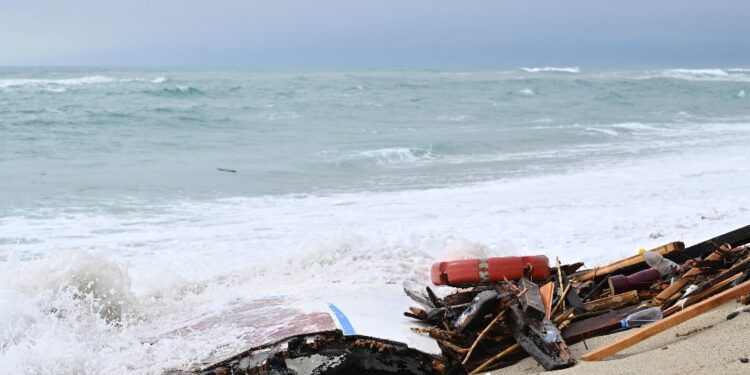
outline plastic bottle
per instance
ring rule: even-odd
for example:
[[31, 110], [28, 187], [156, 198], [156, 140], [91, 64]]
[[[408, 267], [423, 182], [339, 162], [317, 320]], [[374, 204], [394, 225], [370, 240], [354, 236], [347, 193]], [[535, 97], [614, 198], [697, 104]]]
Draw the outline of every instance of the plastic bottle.
[[674, 274], [678, 272], [681, 267], [671, 260], [665, 258], [660, 254], [656, 252], [652, 251], [648, 251], [644, 253], [645, 262], [651, 267], [656, 269], [660, 272], [662, 276], [668, 276]]
[[622, 328], [629, 328], [641, 326], [650, 323], [655, 322], [662, 319], [663, 315], [660, 307], [652, 307], [630, 314], [624, 319], [620, 322]]

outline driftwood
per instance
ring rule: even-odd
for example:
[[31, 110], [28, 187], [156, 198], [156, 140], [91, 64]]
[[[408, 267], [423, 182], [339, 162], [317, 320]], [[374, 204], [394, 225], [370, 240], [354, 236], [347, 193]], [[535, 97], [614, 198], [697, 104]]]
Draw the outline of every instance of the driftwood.
[[[572, 276], [575, 280], [580, 282], [608, 276], [612, 274], [619, 273], [628, 274], [639, 268], [645, 268], [645, 261], [642, 255], [636, 255], [615, 262], [608, 265], [584, 271]], [[685, 250], [684, 243], [680, 242], [673, 242], [651, 250], [667, 258], [677, 257], [682, 256]]]
[[610, 309], [615, 309], [640, 302], [638, 292], [634, 290], [627, 292], [604, 298], [587, 302], [584, 305], [586, 309], [591, 312]]
[[745, 294], [750, 293], [750, 280], [746, 282], [707, 299], [699, 303], [666, 318], [637, 330], [631, 334], [620, 339], [583, 355], [581, 359], [587, 361], [597, 361], [605, 359], [646, 339], [663, 331], [702, 314], [725, 303]]

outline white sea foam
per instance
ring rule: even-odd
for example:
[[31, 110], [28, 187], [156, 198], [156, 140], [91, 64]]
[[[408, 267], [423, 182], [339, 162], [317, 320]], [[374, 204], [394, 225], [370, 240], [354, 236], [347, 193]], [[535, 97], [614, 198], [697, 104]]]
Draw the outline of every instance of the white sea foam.
[[616, 131], [612, 129], [603, 128], [595, 127], [586, 127], [585, 130], [587, 131], [601, 133], [608, 135], [616, 136], [620, 134]]
[[[442, 256], [482, 252], [489, 256], [541, 253], [567, 261], [585, 260], [590, 266], [659, 245], [666, 240], [683, 240], [690, 244], [748, 223], [750, 208], [736, 197], [744, 196], [750, 172], [742, 146], [727, 146], [721, 152], [696, 152], [631, 162], [608, 161], [605, 165], [571, 173], [533, 177], [443, 189], [373, 193], [350, 193], [324, 196], [239, 198], [205, 202], [187, 201], [159, 208], [162, 214], [52, 213], [46, 217], [2, 217], [3, 230], [19, 238], [36, 239], [4, 248], [23, 254], [44, 254], [40, 260], [0, 262], [0, 359], [9, 372], [104, 373], [154, 373], [208, 356], [215, 343], [231, 341], [232, 335], [143, 342], [180, 325], [187, 316], [224, 309], [235, 301], [271, 294], [315, 295], [335, 286], [337, 293], [359, 298], [367, 285], [399, 285], [404, 281], [425, 283], [430, 262]], [[106, 322], [93, 302], [111, 295], [124, 302], [120, 325]], [[662, 233], [663, 239], [651, 238], [653, 232]], [[732, 184], [716, 184], [716, 180], [731, 180]], [[110, 251], [97, 250], [104, 243]]]
[[580, 67], [572, 67], [523, 67], [519, 69], [529, 73], [549, 72], [568, 73], [580, 73]]
[[33, 86], [61, 85], [64, 86], [75, 86], [97, 84], [116, 82], [118, 80], [115, 78], [103, 76], [85, 76], [87, 77], [58, 79], [28, 79], [24, 78], [0, 79], [0, 87], [10, 87]]
[[300, 115], [293, 111], [288, 111], [284, 112], [272, 113], [268, 115], [268, 120], [287, 120], [296, 119], [300, 117]]
[[521, 90], [520, 89], [519, 93], [526, 96], [531, 96], [535, 94], [535, 93], [532, 89], [528, 88], [526, 88]]
[[546, 117], [542, 118], [536, 119], [531, 122], [535, 123], [553, 123], [554, 121], [554, 119], [553, 118]]
[[741, 91], [737, 94], [737, 97], [742, 98], [744, 98], [746, 95], [746, 93], [744, 89], [743, 90], [739, 90]]
[[74, 78], [61, 78], [57, 79], [45, 78], [16, 78], [0, 79], [0, 88], [14, 88], [33, 87], [58, 88], [61, 86], [81, 86], [103, 84], [119, 82], [123, 83], [132, 82], [141, 82], [146, 81], [142, 78], [119, 78], [97, 75]]
[[453, 122], [461, 122], [465, 121], [469, 119], [469, 116], [461, 114], [456, 114], [458, 115], [441, 115], [436, 117], [436, 120], [440, 121]]
[[734, 82], [746, 82], [750, 81], [750, 77], [744, 70], [730, 69], [726, 70], [722, 69], [667, 69], [654, 74], [649, 74], [639, 77], [641, 79], [666, 78], [690, 81], [699, 81]]
[[433, 157], [432, 153], [428, 150], [419, 148], [397, 147], [395, 148], [389, 148], [370, 150], [354, 153], [356, 154], [351, 155], [351, 159], [365, 159], [373, 161], [377, 164], [381, 165], [402, 164], [412, 164], [416, 162], [431, 160]]
[[151, 83], [160, 84], [158, 83], [163, 83], [167, 81], [167, 78], [162, 76], [158, 76], [160, 77], [157, 77], [152, 80], [151, 79]]

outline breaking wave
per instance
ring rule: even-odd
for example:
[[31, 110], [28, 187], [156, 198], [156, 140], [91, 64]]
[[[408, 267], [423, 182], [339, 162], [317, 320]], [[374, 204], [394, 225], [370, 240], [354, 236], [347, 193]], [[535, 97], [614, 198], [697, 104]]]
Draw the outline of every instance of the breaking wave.
[[162, 76], [149, 80], [142, 78], [120, 78], [98, 75], [87, 76], [74, 78], [61, 78], [57, 79], [45, 78], [16, 78], [0, 79], [0, 88], [12, 88], [37, 87], [59, 89], [62, 87], [70, 87], [102, 84], [115, 83], [142, 82], [161, 83], [166, 82], [167, 78]]
[[437, 121], [456, 122], [461, 122], [465, 121], [469, 119], [469, 116], [460, 114], [458, 115], [445, 115], [437, 116], [436, 119]]
[[131, 79], [125, 80], [104, 76], [100, 76], [89, 76], [77, 78], [53, 79], [16, 78], [14, 79], [4, 79], [0, 80], [0, 88], [4, 88], [30, 86], [47, 86], [51, 85], [68, 86], [76, 86], [96, 84], [109, 83], [119, 81], [132, 81]]
[[206, 94], [199, 89], [196, 88], [189, 85], [176, 85], [173, 87], [169, 87], [158, 90], [147, 90], [146, 92], [154, 95], [161, 96], [173, 96], [177, 97], [194, 96], [201, 96]]
[[746, 82], [750, 81], [750, 76], [746, 75], [750, 70], [744, 69], [688, 69], [684, 69], [670, 69], [664, 70], [654, 75], [649, 75], [640, 78], [648, 79], [659, 78], [664, 78], [691, 81], [709, 81]]
[[570, 73], [580, 73], [580, 67], [522, 67], [520, 69], [526, 72], [531, 73], [547, 72]]
[[429, 149], [398, 147], [396, 148], [388, 148], [364, 151], [352, 155], [353, 159], [358, 160], [365, 159], [380, 165], [405, 164], [429, 160], [435, 157]]

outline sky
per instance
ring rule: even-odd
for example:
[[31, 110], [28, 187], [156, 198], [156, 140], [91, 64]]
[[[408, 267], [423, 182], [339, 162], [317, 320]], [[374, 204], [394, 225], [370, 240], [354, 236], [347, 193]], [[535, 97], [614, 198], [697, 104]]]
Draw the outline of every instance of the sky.
[[0, 65], [229, 66], [305, 67], [312, 66], [408, 67], [413, 66], [539, 66], [562, 65], [592, 66], [665, 65], [696, 66], [750, 66], [750, 0], [648, 0], [607, 1], [597, 0], [397, 0], [202, 0], [0, 0]]

